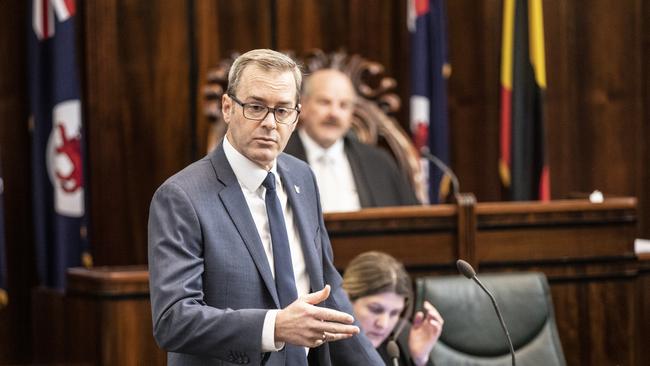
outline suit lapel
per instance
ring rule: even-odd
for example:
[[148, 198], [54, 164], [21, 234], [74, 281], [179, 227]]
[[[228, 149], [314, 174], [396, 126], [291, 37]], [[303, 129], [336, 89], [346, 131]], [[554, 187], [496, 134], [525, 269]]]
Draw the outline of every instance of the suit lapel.
[[298, 132], [297, 128], [291, 135], [287, 144], [284, 150], [284, 152], [289, 154], [303, 161], [308, 163], [306, 151]]
[[354, 145], [354, 143], [351, 136], [344, 136], [344, 150], [350, 164], [353, 176], [357, 190], [361, 207], [371, 207], [375, 205], [372, 199], [372, 195], [370, 191], [371, 187], [367, 180], [368, 174], [369, 173], [366, 169], [367, 164], [363, 164], [358, 150]]
[[280, 307], [274, 279], [257, 229], [240, 186], [234, 173], [226, 157], [221, 143], [211, 156], [211, 160], [218, 179], [224, 184], [224, 188], [218, 193], [221, 200], [225, 208], [243, 240], [265, 284], [275, 303], [276, 307]]
[[278, 171], [283, 181], [283, 185], [288, 197], [289, 203], [292, 209], [293, 216], [298, 228], [306, 266], [310, 279], [310, 286], [312, 291], [320, 290], [324, 286], [322, 268], [322, 260], [321, 255], [317, 252], [315, 243], [318, 226], [314, 213], [315, 208], [310, 208], [315, 197], [311, 195], [307, 196], [305, 191], [308, 183], [298, 177], [296, 173], [292, 175], [290, 169], [284, 160], [281, 154], [278, 158]]

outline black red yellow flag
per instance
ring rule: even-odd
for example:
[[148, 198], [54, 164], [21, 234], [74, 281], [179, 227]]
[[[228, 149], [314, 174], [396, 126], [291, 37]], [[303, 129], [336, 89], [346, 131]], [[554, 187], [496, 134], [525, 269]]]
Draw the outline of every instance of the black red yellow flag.
[[550, 180], [545, 148], [545, 132], [543, 106], [546, 87], [546, 76], [542, 0], [504, 0], [503, 17], [501, 67], [500, 155], [499, 168], [502, 183], [509, 190], [511, 200], [550, 200]]

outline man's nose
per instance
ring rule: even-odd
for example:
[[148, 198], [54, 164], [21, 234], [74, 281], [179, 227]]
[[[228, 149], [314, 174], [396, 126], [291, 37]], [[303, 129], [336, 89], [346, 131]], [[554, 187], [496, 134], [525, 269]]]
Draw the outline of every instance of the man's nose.
[[260, 122], [262, 126], [269, 128], [273, 128], [277, 127], [277, 121], [275, 120], [275, 116], [273, 112], [269, 111], [263, 120]]
[[333, 104], [334, 105], [330, 106], [329, 112], [329, 116], [334, 119], [338, 120], [342, 118], [343, 113], [343, 109]]

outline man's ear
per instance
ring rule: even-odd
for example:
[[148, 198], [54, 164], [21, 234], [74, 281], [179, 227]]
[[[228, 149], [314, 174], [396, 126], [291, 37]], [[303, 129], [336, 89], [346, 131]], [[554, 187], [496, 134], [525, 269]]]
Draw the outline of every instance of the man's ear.
[[226, 124], [229, 124], [233, 107], [232, 100], [228, 95], [224, 93], [222, 96], [222, 104], [221, 106], [223, 119]]

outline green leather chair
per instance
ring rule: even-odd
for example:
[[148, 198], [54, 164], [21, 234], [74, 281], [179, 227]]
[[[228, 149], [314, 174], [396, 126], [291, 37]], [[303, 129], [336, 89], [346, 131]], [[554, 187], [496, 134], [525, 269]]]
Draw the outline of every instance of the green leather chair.
[[[452, 365], [456, 366], [465, 365], [488, 366], [511, 365], [511, 358], [507, 341], [493, 306], [487, 294], [473, 281], [462, 276], [436, 276], [416, 279], [416, 304], [420, 307], [425, 298], [436, 307], [444, 319], [443, 331], [439, 341], [431, 353], [431, 359], [436, 366]], [[521, 366], [529, 365], [542, 366], [566, 365], [555, 321], [552, 301], [547, 280], [543, 273], [504, 273], [479, 275], [479, 279], [495, 297], [511, 337], [516, 356], [516, 365]]]

